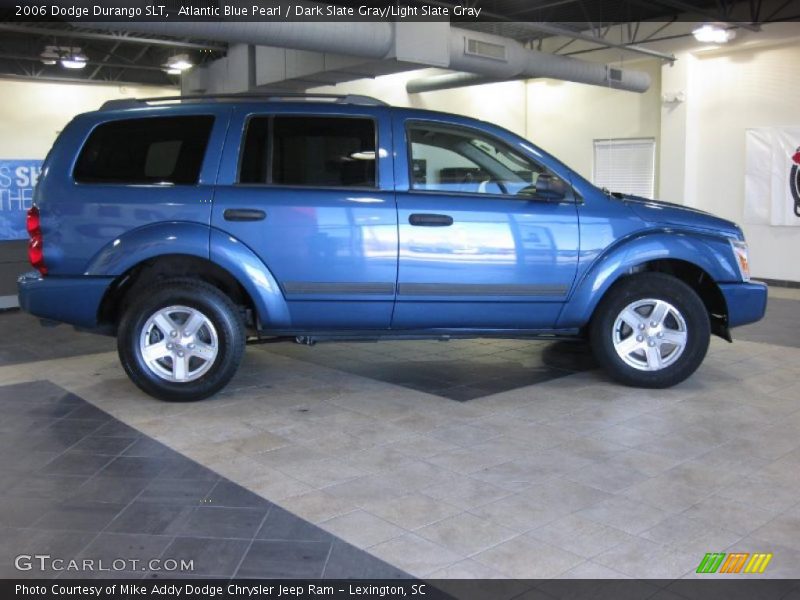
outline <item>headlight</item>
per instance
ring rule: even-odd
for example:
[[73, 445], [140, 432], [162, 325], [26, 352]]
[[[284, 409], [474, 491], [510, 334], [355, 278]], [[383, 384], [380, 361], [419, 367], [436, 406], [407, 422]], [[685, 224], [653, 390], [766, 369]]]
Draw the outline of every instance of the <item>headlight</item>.
[[730, 243], [738, 264], [739, 270], [743, 281], [750, 281], [749, 257], [748, 244], [744, 241], [730, 239]]

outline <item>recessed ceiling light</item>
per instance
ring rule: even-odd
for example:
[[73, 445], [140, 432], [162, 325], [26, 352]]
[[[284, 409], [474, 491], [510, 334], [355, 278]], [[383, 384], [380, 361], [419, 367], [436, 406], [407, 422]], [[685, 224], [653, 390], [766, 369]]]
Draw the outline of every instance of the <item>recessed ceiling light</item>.
[[735, 37], [735, 31], [718, 24], [709, 24], [707, 23], [698, 28], [694, 29], [692, 33], [697, 41], [704, 43], [721, 44], [726, 43]]

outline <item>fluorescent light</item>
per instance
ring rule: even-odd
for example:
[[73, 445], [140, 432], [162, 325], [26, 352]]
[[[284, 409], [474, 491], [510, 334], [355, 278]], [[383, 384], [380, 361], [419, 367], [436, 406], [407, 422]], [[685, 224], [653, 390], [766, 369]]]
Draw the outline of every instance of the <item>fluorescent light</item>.
[[84, 56], [77, 55], [73, 55], [61, 59], [60, 64], [64, 67], [70, 69], [81, 69], [85, 68], [88, 59]]
[[692, 32], [696, 40], [702, 43], [722, 44], [732, 40], [735, 36], [735, 32], [717, 24], [709, 24], [707, 23], [696, 29]]
[[165, 69], [166, 73], [170, 75], [180, 75], [182, 71], [182, 70], [178, 68], [174, 68], [170, 67], [170, 68]]

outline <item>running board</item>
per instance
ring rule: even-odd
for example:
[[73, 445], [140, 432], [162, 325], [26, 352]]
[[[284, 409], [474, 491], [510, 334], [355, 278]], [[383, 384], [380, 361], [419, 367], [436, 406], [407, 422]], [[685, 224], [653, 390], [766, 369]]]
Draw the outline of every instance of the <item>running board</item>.
[[419, 340], [448, 341], [456, 339], [532, 339], [557, 341], [562, 340], [573, 340], [580, 339], [580, 329], [566, 329], [557, 331], [549, 330], [485, 330], [463, 331], [456, 330], [442, 331], [363, 331], [359, 332], [345, 331], [312, 332], [282, 331], [260, 331], [257, 336], [248, 339], [247, 343], [251, 345], [283, 342], [288, 341], [311, 346], [319, 342], [367, 342], [413, 340]]

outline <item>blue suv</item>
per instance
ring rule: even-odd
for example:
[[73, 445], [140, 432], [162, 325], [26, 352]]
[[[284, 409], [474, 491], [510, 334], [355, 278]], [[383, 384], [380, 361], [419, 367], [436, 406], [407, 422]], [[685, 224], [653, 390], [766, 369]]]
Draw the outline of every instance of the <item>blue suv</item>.
[[451, 114], [391, 107], [369, 98], [356, 96], [225, 96], [112, 101], [95, 112], [79, 115], [64, 129], [47, 157], [28, 218], [32, 271], [19, 279], [20, 307], [44, 320], [117, 336], [121, 364], [135, 384], [154, 397], [176, 401], [197, 400], [219, 391], [237, 371], [246, 343], [285, 337], [310, 343], [317, 340], [483, 337], [589, 338], [598, 362], [620, 383], [657, 389], [681, 382], [695, 371], [706, 354], [711, 332], [730, 340], [730, 328], [763, 318], [767, 287], [749, 280], [747, 244], [738, 225], [694, 209], [603, 191], [530, 142], [492, 124]]

